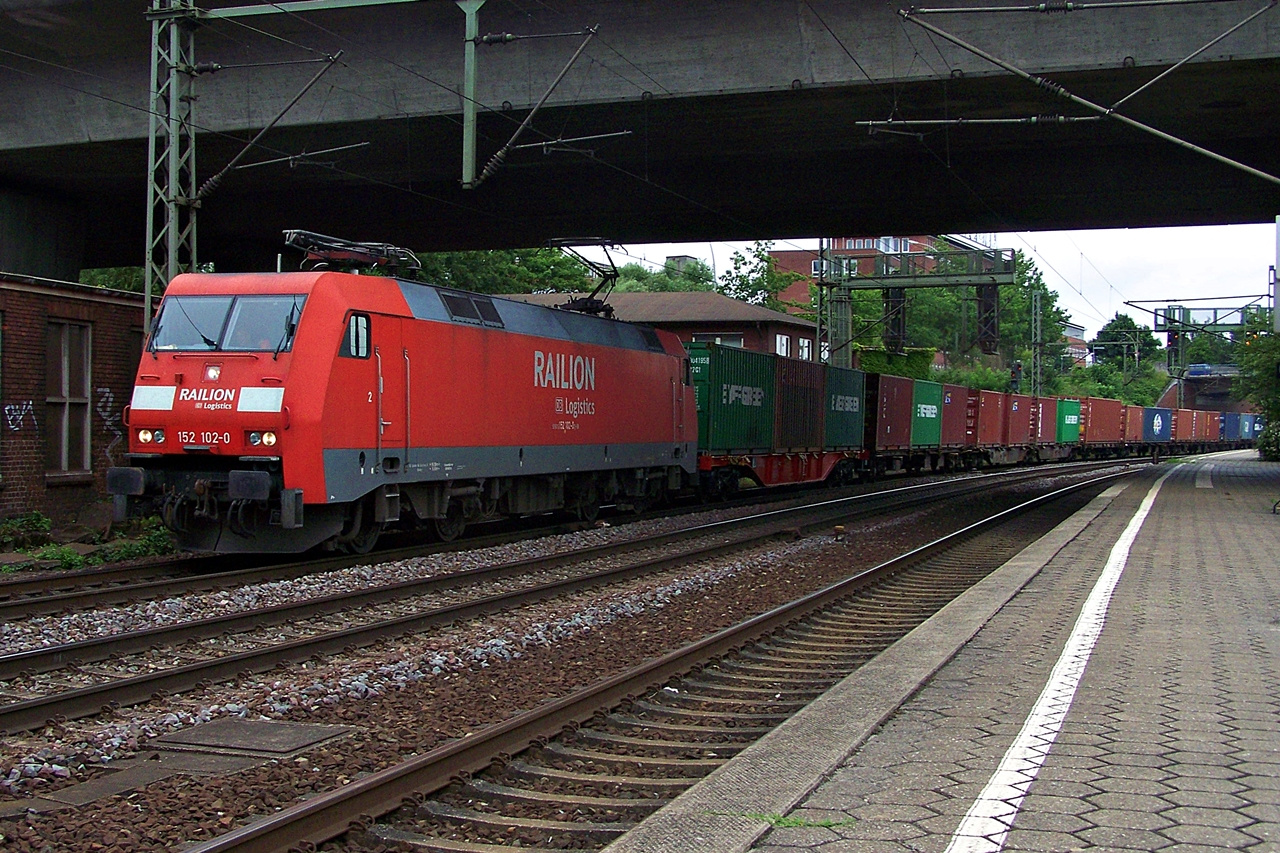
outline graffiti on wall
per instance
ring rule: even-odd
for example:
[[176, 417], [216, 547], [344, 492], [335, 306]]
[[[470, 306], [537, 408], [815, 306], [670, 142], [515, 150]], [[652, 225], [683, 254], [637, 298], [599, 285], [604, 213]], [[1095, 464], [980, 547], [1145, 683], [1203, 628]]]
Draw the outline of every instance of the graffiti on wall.
[[116, 464], [114, 453], [123, 440], [123, 433], [120, 423], [122, 413], [115, 408], [116, 396], [110, 388], [100, 387], [96, 389], [98, 396], [96, 411], [104, 423], [105, 430], [114, 436], [104, 450], [104, 456], [109, 467]]
[[[103, 451], [108, 465], [115, 465], [115, 452], [124, 440], [124, 433], [122, 427], [122, 411], [116, 408], [116, 397], [113, 390], [107, 387], [96, 388], [97, 396], [96, 412], [103, 422], [104, 429], [112, 438]], [[27, 424], [29, 417], [31, 429], [38, 430], [38, 424], [33, 400], [27, 400], [17, 403], [4, 405], [4, 414], [7, 427], [12, 431], [21, 431]]]
[[4, 405], [4, 413], [8, 428], [12, 431], [20, 431], [23, 426], [29, 415], [32, 429], [39, 429], [34, 408], [33, 400], [27, 400], [20, 403]]

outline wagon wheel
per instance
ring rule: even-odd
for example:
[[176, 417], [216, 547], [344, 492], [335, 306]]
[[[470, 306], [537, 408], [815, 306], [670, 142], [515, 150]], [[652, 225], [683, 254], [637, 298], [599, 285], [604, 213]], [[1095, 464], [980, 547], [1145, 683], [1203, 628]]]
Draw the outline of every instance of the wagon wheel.
[[463, 532], [466, 526], [466, 521], [462, 506], [458, 501], [451, 501], [447, 508], [445, 517], [432, 519], [432, 524], [436, 535], [441, 541], [450, 542], [459, 537]]
[[728, 499], [736, 495], [739, 489], [741, 474], [736, 468], [726, 467], [716, 470], [715, 487], [715, 493], [719, 499]]

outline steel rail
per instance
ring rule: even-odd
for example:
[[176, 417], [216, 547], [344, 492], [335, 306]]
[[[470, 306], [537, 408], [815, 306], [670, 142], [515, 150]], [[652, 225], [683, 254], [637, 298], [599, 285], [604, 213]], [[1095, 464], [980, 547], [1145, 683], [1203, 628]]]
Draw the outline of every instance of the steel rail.
[[[595, 546], [573, 551], [416, 579], [202, 619], [177, 625], [155, 627], [0, 655], [0, 680], [58, 669], [62, 667], [104, 660], [114, 656], [142, 651], [163, 644], [171, 644], [212, 637], [329, 614], [354, 607], [380, 603], [445, 590], [508, 576], [550, 570], [564, 565], [656, 547], [706, 534], [722, 527], [727, 529], [752, 523], [758, 517], [748, 516], [618, 543]], [[973, 490], [969, 479], [946, 483], [950, 490], [937, 497], [961, 496]], [[899, 489], [833, 500], [839, 504], [900, 495]], [[902, 500], [880, 506], [867, 506], [866, 513], [901, 507]], [[785, 515], [806, 512], [807, 506], [776, 511]], [[937, 484], [923, 484], [905, 488], [915, 489]]]
[[686, 674], [708, 660], [728, 654], [916, 562], [954, 546], [977, 533], [1041, 505], [1125, 474], [1109, 473], [1088, 482], [1068, 486], [993, 515], [900, 556], [620, 674], [602, 680], [593, 685], [378, 772], [186, 849], [185, 853], [279, 853], [295, 849], [317, 849], [318, 845], [347, 831], [367, 829], [374, 819], [399, 807], [412, 798], [442, 789], [460, 775], [482, 771], [499, 755], [514, 755], [543, 738], [548, 738], [663, 683]]
[[127, 565], [116, 564], [71, 571], [33, 571], [0, 579], [0, 607], [8, 607], [12, 601], [18, 610], [23, 603], [35, 603], [53, 591], [91, 588], [98, 591], [125, 583], [136, 583], [140, 577], [172, 574], [175, 568], [194, 573], [208, 571], [226, 560], [224, 554], [207, 557], [194, 557], [154, 560], [143, 563], [132, 562]]
[[[493, 546], [577, 528], [573, 525], [559, 524], [516, 532], [505, 532], [467, 539], [463, 542], [420, 544], [382, 550], [364, 555], [342, 555], [285, 563], [278, 563], [207, 573], [207, 567], [225, 564], [233, 558], [243, 561], [246, 555], [217, 555], [184, 558], [173, 563], [183, 570], [184, 574], [133, 583], [125, 583], [140, 572], [152, 575], [164, 573], [164, 564], [98, 569], [57, 574], [45, 574], [33, 579], [0, 581], [0, 621], [143, 599], [225, 588], [251, 583], [288, 579], [363, 565]], [[921, 483], [839, 499], [866, 499], [908, 488], [922, 489], [975, 478]], [[1060, 466], [1041, 466], [1035, 470], [1047, 472], [1063, 468], [1071, 470], [1096, 463], [1066, 463]], [[28, 597], [29, 593], [46, 591], [51, 586], [58, 589], [76, 586], [72, 591]], [[739, 502], [727, 502], [724, 506], [760, 501], [754, 497]], [[1007, 471], [978, 476], [996, 478], [1009, 475]], [[87, 578], [90, 584], [80, 583]]]
[[[850, 517], [850, 505], [867, 496], [838, 499], [709, 524], [655, 537], [663, 543], [752, 523], [757, 528], [743, 536], [672, 555], [659, 557], [407, 615], [124, 678], [0, 706], [0, 732], [28, 731], [61, 720], [80, 718], [244, 674], [267, 671], [277, 666], [365, 646], [384, 638], [486, 614], [548, 597], [617, 581], [740, 550], [785, 533], [820, 528]], [[223, 634], [234, 624], [245, 629], [263, 624], [263, 610], [179, 626], [125, 634], [49, 649], [39, 649], [0, 658], [7, 671], [21, 673], [93, 654], [100, 660], [124, 649], [154, 648], [157, 638], [166, 633], [186, 639]], [[917, 486], [877, 493], [877, 498], [893, 494], [898, 500], [888, 506], [856, 507], [864, 512], [878, 512], [940, 500], [952, 499], [991, 488], [985, 477], [951, 482], [944, 495], [921, 494]], [[313, 601], [270, 608], [277, 622], [295, 618], [312, 606]], [[654, 540], [620, 543], [623, 552], [656, 545]], [[550, 563], [582, 559], [582, 551], [542, 559]], [[528, 571], [530, 560], [498, 568], [504, 573]], [[1038, 471], [1002, 476], [1010, 484], [1033, 477]], [[617, 547], [597, 546], [589, 550], [592, 556], [620, 552]], [[351, 594], [357, 598], [383, 597], [384, 590], [368, 590]], [[403, 597], [402, 584], [385, 592], [386, 597]], [[451, 577], [407, 583], [429, 585], [438, 580], [448, 583]], [[493, 570], [471, 570], [493, 576]]]
[[[107, 586], [96, 585], [128, 580], [140, 573], [161, 574], [166, 564], [113, 568], [49, 575], [27, 580], [0, 582], [0, 603], [0, 620], [66, 611], [89, 605], [115, 604], [134, 600], [225, 588], [252, 583], [281, 580], [339, 570], [373, 562], [387, 562], [503, 544], [553, 532], [565, 532], [567, 525], [561, 524], [533, 530], [492, 534], [451, 543], [420, 544], [380, 550], [363, 555], [344, 554], [284, 563], [270, 563], [271, 555], [220, 554], [185, 558], [169, 563], [185, 570], [188, 563], [198, 563], [195, 569], [182, 574], [158, 579]], [[91, 585], [79, 585], [73, 591], [25, 598], [19, 596], [51, 584], [58, 588], [71, 587], [82, 578], [88, 578]], [[223, 565], [236, 561], [244, 562], [247, 556], [263, 565], [205, 573], [198, 566]]]

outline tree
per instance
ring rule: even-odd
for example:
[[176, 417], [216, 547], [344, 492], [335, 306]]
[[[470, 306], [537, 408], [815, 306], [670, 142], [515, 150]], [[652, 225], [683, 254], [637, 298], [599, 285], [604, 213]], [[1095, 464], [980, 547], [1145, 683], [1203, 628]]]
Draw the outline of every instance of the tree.
[[710, 291], [715, 289], [715, 279], [710, 267], [700, 260], [691, 260], [680, 266], [669, 260], [661, 270], [651, 270], [638, 263], [628, 263], [619, 268], [619, 277], [616, 289], [623, 292], [634, 291], [663, 292], [686, 291]]
[[1246, 327], [1236, 347], [1237, 360], [1241, 372], [1234, 383], [1233, 392], [1248, 400], [1263, 414], [1271, 424], [1280, 424], [1280, 335], [1268, 328], [1266, 319], [1254, 317]]
[[1207, 332], [1195, 334], [1186, 347], [1186, 363], [1193, 364], [1223, 364], [1234, 363], [1235, 357], [1235, 342], [1231, 339], [1221, 335]]
[[798, 274], [778, 269], [775, 261], [769, 254], [773, 242], [757, 241], [746, 255], [735, 251], [731, 259], [731, 269], [721, 275], [716, 289], [726, 296], [777, 311], [783, 311], [786, 307], [779, 298], [780, 293], [793, 283], [805, 277]]
[[1090, 345], [1094, 355], [1094, 363], [1122, 365], [1131, 364], [1135, 361], [1135, 348], [1137, 353], [1136, 362], [1147, 362], [1157, 360], [1162, 350], [1160, 344], [1147, 326], [1139, 326], [1132, 318], [1125, 314], [1117, 313], [1113, 319], [1104, 325]]
[[120, 267], [114, 268], [85, 269], [80, 272], [79, 283], [95, 287], [115, 289], [141, 293], [145, 288], [145, 282], [142, 267]]
[[483, 293], [575, 292], [594, 287], [581, 263], [557, 249], [539, 248], [533, 249], [466, 251], [418, 254], [423, 266], [421, 279], [430, 283]]
[[1168, 375], [1154, 367], [1154, 361], [1121, 371], [1119, 364], [1100, 363], [1084, 367], [1078, 366], [1062, 377], [1056, 393], [1066, 396], [1085, 397], [1090, 396], [1118, 399], [1130, 405], [1150, 406], [1155, 404], [1168, 385]]

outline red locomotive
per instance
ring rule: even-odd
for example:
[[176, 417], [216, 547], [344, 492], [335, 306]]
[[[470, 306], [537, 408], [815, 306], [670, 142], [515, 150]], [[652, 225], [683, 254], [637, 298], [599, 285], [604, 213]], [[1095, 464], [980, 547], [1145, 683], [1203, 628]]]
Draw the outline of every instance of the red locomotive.
[[155, 509], [188, 549], [225, 551], [298, 551], [324, 544], [359, 553], [370, 549], [385, 524], [405, 518], [432, 525], [443, 539], [452, 539], [471, 521], [567, 508], [590, 520], [604, 501], [641, 506], [693, 477], [696, 464], [696, 416], [685, 351], [674, 335], [617, 321], [386, 277], [317, 270], [292, 274], [181, 274], [168, 286], [142, 360], [127, 420], [131, 466], [109, 469], [108, 488], [116, 497], [118, 514]]

